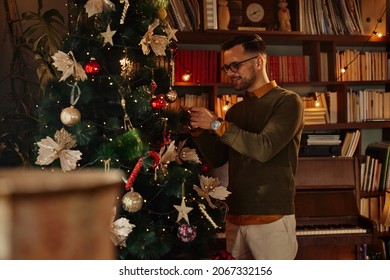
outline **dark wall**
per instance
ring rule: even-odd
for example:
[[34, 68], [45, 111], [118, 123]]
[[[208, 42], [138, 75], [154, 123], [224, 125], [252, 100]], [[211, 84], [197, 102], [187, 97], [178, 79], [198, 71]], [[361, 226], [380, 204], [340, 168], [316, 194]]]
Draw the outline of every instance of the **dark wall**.
[[[37, 12], [38, 5], [38, 1], [34, 0], [0, 0], [0, 73], [0, 117], [5, 111], [10, 110], [10, 102], [12, 102], [10, 80], [9, 76], [11, 71], [10, 69], [12, 60], [13, 51], [12, 42], [13, 38], [10, 34], [7, 22], [5, 4], [8, 3], [8, 7], [10, 7], [12, 21], [18, 19], [23, 12], [28, 11]], [[54, 8], [60, 11], [66, 20], [67, 18], [67, 5], [66, 7], [67, 0], [43, 0], [43, 11]], [[36, 78], [33, 69], [31, 71], [32, 78]], [[15, 23], [13, 27], [16, 27]]]

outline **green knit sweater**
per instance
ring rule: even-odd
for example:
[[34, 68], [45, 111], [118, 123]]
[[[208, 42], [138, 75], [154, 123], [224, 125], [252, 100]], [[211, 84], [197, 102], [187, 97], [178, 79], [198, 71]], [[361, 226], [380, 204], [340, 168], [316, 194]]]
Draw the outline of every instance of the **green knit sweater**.
[[253, 96], [245, 97], [243, 101], [237, 103], [228, 110], [225, 120], [230, 123], [224, 134], [220, 137], [210, 132], [199, 134], [194, 140], [207, 162], [213, 167], [219, 167], [229, 161], [229, 179], [228, 190], [232, 192], [227, 199], [229, 214], [238, 215], [287, 215], [295, 213], [294, 204], [295, 187], [294, 180], [303, 125], [303, 108], [300, 95], [277, 86], [260, 98]]

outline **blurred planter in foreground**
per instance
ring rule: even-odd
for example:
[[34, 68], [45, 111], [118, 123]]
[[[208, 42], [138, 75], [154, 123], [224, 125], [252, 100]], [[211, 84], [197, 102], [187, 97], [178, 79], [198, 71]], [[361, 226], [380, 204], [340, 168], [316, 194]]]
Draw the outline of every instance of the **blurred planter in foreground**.
[[40, 259], [44, 260], [75, 259], [115, 259], [115, 251], [109, 235], [113, 211], [120, 188], [123, 184], [120, 171], [111, 171], [106, 174], [101, 170], [87, 170], [64, 173], [60, 170], [52, 171], [35, 170], [27, 171], [16, 169], [2, 169], [0, 173], [0, 259]]

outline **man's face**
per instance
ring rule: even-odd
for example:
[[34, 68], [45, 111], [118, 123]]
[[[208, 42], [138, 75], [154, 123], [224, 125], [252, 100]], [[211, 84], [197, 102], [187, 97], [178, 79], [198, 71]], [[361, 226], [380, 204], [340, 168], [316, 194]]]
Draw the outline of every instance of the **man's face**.
[[225, 65], [230, 66], [226, 74], [230, 77], [234, 90], [241, 91], [250, 90], [252, 85], [256, 82], [256, 66], [257, 56], [253, 56], [253, 54], [245, 53], [243, 48], [240, 44], [224, 52], [224, 59]]

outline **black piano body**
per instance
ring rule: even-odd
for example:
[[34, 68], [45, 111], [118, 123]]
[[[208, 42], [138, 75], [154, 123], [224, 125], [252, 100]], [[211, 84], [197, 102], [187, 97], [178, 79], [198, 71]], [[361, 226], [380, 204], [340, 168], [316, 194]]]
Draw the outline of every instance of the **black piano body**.
[[358, 160], [354, 158], [339, 157], [309, 158], [301, 157], [299, 161], [296, 176], [296, 192], [295, 201], [297, 224], [297, 236], [299, 248], [296, 259], [362, 259], [362, 254], [361, 250], [365, 245], [372, 244], [375, 237], [376, 225], [373, 221], [359, 214], [358, 206], [360, 199], [359, 191], [360, 185]]

